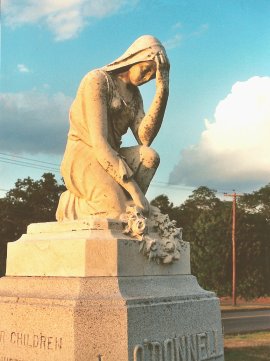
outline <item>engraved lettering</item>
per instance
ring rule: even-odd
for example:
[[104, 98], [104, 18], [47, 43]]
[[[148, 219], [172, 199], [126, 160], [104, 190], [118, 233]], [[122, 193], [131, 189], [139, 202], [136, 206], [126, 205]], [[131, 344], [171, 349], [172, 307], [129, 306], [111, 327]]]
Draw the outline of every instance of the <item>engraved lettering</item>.
[[164, 341], [164, 361], [175, 361], [175, 357], [174, 346], [173, 339], [168, 339]]
[[188, 361], [197, 361], [197, 350], [196, 335], [190, 335], [186, 336], [186, 341], [187, 347]]
[[175, 343], [175, 349], [176, 361], [186, 361], [186, 351], [185, 336], [179, 336], [174, 339]]
[[133, 356], [133, 360], [136, 361], [144, 361], [145, 357], [144, 351], [144, 347], [143, 346], [139, 344], [140, 345], [136, 345], [134, 349]]
[[46, 337], [45, 336], [41, 334], [40, 339], [40, 349], [46, 349]]
[[33, 335], [33, 348], [35, 348], [39, 347], [39, 342], [40, 344], [39, 340], [39, 336], [37, 335]]
[[[59, 349], [60, 351], [62, 348], [62, 338], [57, 338], [56, 336], [55, 341], [56, 343], [55, 350]], [[102, 355], [101, 356], [102, 358]]]
[[144, 347], [144, 356], [145, 360], [148, 360], [146, 361], [150, 360], [150, 352], [149, 348], [152, 348], [150, 341], [148, 339], [144, 339], [143, 343]]
[[[63, 339], [59, 337], [47, 336], [43, 335], [42, 333], [38, 334], [26, 334], [19, 332], [14, 332], [14, 331], [10, 333], [10, 338], [9, 340], [11, 344], [16, 345], [19, 347], [32, 348], [38, 348], [43, 350], [47, 350], [56, 351], [61, 350], [63, 346]], [[5, 336], [0, 333], [0, 344]]]
[[16, 333], [15, 332], [11, 332], [10, 341], [10, 342], [15, 344], [16, 342]]
[[218, 334], [217, 330], [213, 330], [214, 340], [214, 347], [215, 355], [219, 354], [218, 353]]
[[151, 345], [151, 361], [163, 361], [162, 351], [162, 347], [161, 343], [157, 342], [152, 342], [148, 343]]
[[192, 335], [180, 336], [175, 335], [175, 338], [169, 338], [161, 342], [144, 340], [142, 344], [139, 344], [134, 347], [133, 356], [133, 361], [204, 361], [213, 359], [224, 355], [222, 347], [219, 350], [219, 334], [217, 330], [212, 330], [210, 331], [197, 333]]
[[[32, 346], [29, 342], [29, 334], [27, 334], [26, 336], [25, 334], [24, 341], [24, 345], [29, 346], [27, 347], [32, 347]], [[26, 338], [26, 343], [25, 341]]]
[[216, 351], [216, 343], [214, 337], [215, 339], [215, 331], [210, 331], [212, 332], [207, 332], [207, 342], [208, 358], [212, 358], [212, 357], [216, 356], [217, 352]]
[[17, 345], [23, 345], [23, 341], [22, 343], [23, 338], [23, 334], [21, 333], [16, 333], [16, 337]]
[[197, 334], [197, 341], [198, 357], [198, 361], [200, 361], [207, 360], [208, 356], [206, 344], [206, 333], [201, 333]]
[[4, 344], [5, 342], [5, 331], [0, 331], [0, 344]]
[[53, 337], [48, 337], [48, 348], [49, 350], [53, 350], [52, 344], [53, 342], [52, 341]]

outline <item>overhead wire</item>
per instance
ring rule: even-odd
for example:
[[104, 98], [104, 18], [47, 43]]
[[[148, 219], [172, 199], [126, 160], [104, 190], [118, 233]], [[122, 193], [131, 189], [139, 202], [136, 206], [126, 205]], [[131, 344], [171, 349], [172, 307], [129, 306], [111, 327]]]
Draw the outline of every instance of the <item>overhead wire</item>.
[[13, 160], [10, 159], [10, 160], [0, 157], [0, 163], [13, 164], [19, 166], [21, 166], [35, 169], [39, 169], [48, 170], [56, 172], [61, 172], [58, 169], [50, 167], [40, 166], [40, 165], [28, 162], [19, 161]]
[[[10, 164], [29, 168], [36, 169], [44, 170], [53, 172], [60, 173], [60, 165], [55, 163], [40, 160], [32, 158], [16, 155], [9, 153], [0, 152], [0, 163]], [[194, 191], [197, 187], [195, 186], [189, 186], [176, 184], [172, 184], [165, 181], [154, 181], [151, 183], [151, 187], [172, 189], [179, 190]], [[217, 194], [223, 195], [225, 191], [223, 190], [216, 190]]]
[[31, 161], [39, 163], [47, 164], [50, 165], [59, 166], [59, 164], [43, 161], [32, 158], [28, 158], [23, 156], [19, 156], [14, 154], [9, 153], [11, 154], [0, 152], [0, 156], [1, 155], [9, 157], [17, 158]]
[[58, 165], [54, 163], [39, 160], [11, 154], [0, 152], [0, 162], [3, 163], [12, 164], [20, 166], [22, 166], [35, 169], [43, 169], [48, 171], [59, 172], [59, 168], [54, 168], [59, 166]]

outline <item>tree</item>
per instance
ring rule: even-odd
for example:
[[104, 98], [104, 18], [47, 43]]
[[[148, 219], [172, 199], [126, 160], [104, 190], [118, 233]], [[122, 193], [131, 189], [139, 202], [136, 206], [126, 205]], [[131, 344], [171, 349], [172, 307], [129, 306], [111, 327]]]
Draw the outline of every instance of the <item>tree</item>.
[[18, 178], [14, 188], [7, 192], [6, 197], [0, 199], [0, 230], [1, 264], [0, 275], [5, 267], [6, 243], [17, 240], [25, 231], [27, 227], [30, 223], [54, 221], [55, 219], [55, 214], [60, 194], [65, 190], [64, 184], [58, 184], [53, 174], [49, 173], [44, 173], [40, 180], [35, 181], [29, 177], [22, 180]]
[[269, 184], [261, 188], [260, 189], [249, 194], [247, 193], [243, 195], [240, 199], [240, 205], [250, 214], [262, 214], [265, 218], [267, 222], [270, 222], [270, 182]]
[[178, 223], [179, 213], [179, 207], [175, 207], [173, 203], [169, 201], [169, 197], [163, 194], [158, 196], [150, 202], [150, 204], [156, 207], [158, 207], [163, 214], [168, 214], [171, 220], [176, 220], [177, 222], [178, 227], [180, 227], [180, 224]]
[[169, 199], [167, 195], [166, 195], [163, 194], [158, 196], [150, 202], [150, 204], [156, 207], [158, 207], [163, 214], [167, 214], [170, 213], [173, 207], [173, 203], [169, 201]]
[[197, 277], [200, 284], [205, 288], [214, 290], [220, 294], [227, 294], [230, 287], [230, 250], [230, 238], [228, 225], [230, 221], [230, 208], [227, 204], [216, 197], [216, 191], [204, 186], [202, 186], [193, 191], [192, 195], [180, 207], [179, 217], [183, 230], [183, 234], [184, 240], [190, 242], [191, 248], [191, 264], [192, 270]]
[[[179, 207], [174, 207], [167, 196], [163, 195], [156, 198], [152, 203], [159, 205], [169, 214], [172, 219], [176, 219], [178, 226], [183, 227], [183, 234], [184, 240], [190, 242], [191, 248], [191, 263], [192, 271], [198, 278], [199, 283], [205, 288], [216, 291], [219, 296], [231, 294], [232, 274], [232, 256], [231, 227], [232, 219], [231, 215], [232, 207], [232, 201], [221, 201], [216, 195], [216, 191], [203, 186], [193, 191], [191, 196]], [[259, 190], [250, 194], [246, 194], [239, 198], [237, 210], [236, 224], [237, 256], [237, 294], [247, 299], [270, 294], [270, 209], [270, 184]]]
[[241, 217], [238, 217], [237, 228], [238, 249], [239, 277], [241, 281], [239, 284], [241, 294], [246, 297], [263, 296], [270, 293], [270, 261], [269, 263], [270, 255], [270, 184], [269, 184], [250, 194], [244, 194], [239, 200], [239, 210]]

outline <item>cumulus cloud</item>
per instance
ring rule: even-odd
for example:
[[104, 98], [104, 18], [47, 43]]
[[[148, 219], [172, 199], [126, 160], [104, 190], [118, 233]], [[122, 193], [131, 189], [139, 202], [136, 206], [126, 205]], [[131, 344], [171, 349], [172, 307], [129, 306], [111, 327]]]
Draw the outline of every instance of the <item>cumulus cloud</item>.
[[270, 182], [270, 144], [269, 140], [270, 128], [270, 77], [253, 77], [246, 81], [234, 84], [230, 93], [224, 100], [220, 101], [216, 108], [214, 122], [205, 121], [206, 128], [201, 135], [199, 143], [184, 150], [181, 155], [180, 161], [174, 168], [170, 175], [170, 183], [174, 184], [178, 183], [195, 186], [204, 184], [211, 186], [228, 186], [233, 187], [240, 186], [244, 187], [257, 186]]
[[180, 27], [182, 30], [182, 23], [178, 22], [172, 26], [172, 30], [176, 31], [176, 32], [172, 37], [167, 40], [163, 42], [164, 45], [167, 50], [173, 49], [179, 47], [182, 43], [184, 41], [191, 38], [203, 36], [204, 33], [208, 31], [210, 25], [206, 24], [202, 24], [198, 29], [188, 34], [180, 33], [179, 32]]
[[183, 38], [184, 37], [180, 34], [175, 34], [173, 37], [164, 42], [163, 43], [164, 47], [169, 50], [170, 49], [172, 49], [178, 47], [180, 45]]
[[85, 27], [91, 18], [101, 18], [112, 15], [124, 8], [131, 7], [136, 4], [138, 0], [80, 0], [44, 0], [40, 1], [36, 0], [3, 0], [3, 14], [6, 25], [13, 27], [21, 26], [27, 24], [45, 24], [54, 34], [55, 40], [60, 41], [66, 40], [77, 36], [80, 31]]
[[68, 117], [69, 108], [72, 101], [71, 97], [69, 97], [61, 93], [50, 95], [36, 91], [24, 93], [4, 93], [0, 94], [0, 111], [1, 115], [0, 122], [0, 151], [4, 151], [18, 153], [43, 153], [58, 154], [63, 152], [65, 144], [69, 124]]
[[203, 34], [209, 30], [209, 25], [207, 24], [202, 24], [199, 28], [190, 34], [190, 37], [199, 37], [203, 35]]
[[178, 29], [181, 28], [182, 28], [182, 23], [180, 22], [178, 22], [176, 23], [172, 26], [173, 31], [174, 30]]
[[30, 71], [28, 67], [26, 65], [22, 64], [18, 64], [17, 67], [18, 71], [22, 73], [29, 73]]

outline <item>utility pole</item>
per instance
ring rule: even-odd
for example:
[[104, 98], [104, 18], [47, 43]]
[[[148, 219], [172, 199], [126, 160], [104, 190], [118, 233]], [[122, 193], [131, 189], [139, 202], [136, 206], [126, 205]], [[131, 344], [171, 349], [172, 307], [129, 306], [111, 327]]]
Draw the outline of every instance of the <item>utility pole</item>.
[[236, 306], [236, 296], [237, 298], [236, 291], [236, 202], [237, 196], [240, 196], [240, 194], [236, 194], [235, 190], [234, 192], [235, 193], [231, 194], [224, 193], [224, 196], [232, 197], [233, 198], [232, 209], [232, 297], [233, 305]]

